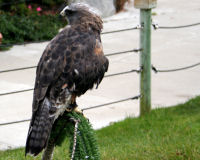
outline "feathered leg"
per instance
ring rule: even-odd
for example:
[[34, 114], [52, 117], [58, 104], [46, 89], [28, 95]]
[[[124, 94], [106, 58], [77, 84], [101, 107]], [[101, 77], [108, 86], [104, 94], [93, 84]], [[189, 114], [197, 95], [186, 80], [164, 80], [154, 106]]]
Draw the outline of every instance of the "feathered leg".
[[73, 111], [77, 113], [83, 114], [82, 110], [78, 108], [78, 106], [76, 102], [76, 97], [78, 97], [74, 94], [72, 94], [71, 99], [71, 105], [70, 103], [69, 108], [66, 108], [67, 113], [68, 112], [72, 112]]
[[54, 141], [51, 141], [49, 140], [44, 152], [42, 158], [42, 160], [52, 160], [53, 158], [53, 152], [55, 145]]

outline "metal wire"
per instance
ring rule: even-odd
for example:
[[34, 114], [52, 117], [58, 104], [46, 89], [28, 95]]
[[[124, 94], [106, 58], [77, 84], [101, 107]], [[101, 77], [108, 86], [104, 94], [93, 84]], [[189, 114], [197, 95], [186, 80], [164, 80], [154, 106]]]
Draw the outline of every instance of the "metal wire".
[[77, 137], [78, 129], [78, 125], [80, 122], [79, 118], [78, 120], [77, 120], [73, 118], [69, 119], [71, 120], [75, 123], [74, 130], [74, 139], [73, 148], [71, 156], [71, 160], [75, 159], [74, 158], [76, 148], [77, 142]]
[[[46, 40], [40, 40], [42, 41], [32, 42], [25, 42], [21, 43], [9, 44], [2, 44], [1, 43], [0, 48], [10, 47], [14, 45], [24, 45], [34, 43], [49, 42]], [[124, 29], [111, 31], [107, 32], [103, 32], [102, 34], [107, 34], [121, 32], [132, 30], [139, 29], [141, 28], [138, 24], [138, 26], [131, 28]]]
[[[29, 67], [25, 67], [12, 69], [4, 70], [0, 71], [0, 75], [2, 73], [12, 72], [15, 71], [19, 71], [24, 70], [36, 68], [38, 66], [31, 66]], [[105, 55], [107, 57], [121, 54], [125, 54], [131, 52], [138, 52], [142, 50], [140, 49], [134, 49], [132, 50], [124, 51], [112, 53]]]
[[197, 66], [200, 65], [200, 62], [189, 66], [188, 66], [180, 68], [172, 69], [162, 70], [158, 69], [154, 66], [152, 66], [152, 70], [156, 73], [161, 72], [172, 72], [184, 70], [192, 68]]
[[140, 70], [129, 70], [131, 71], [122, 72], [111, 74], [104, 76], [105, 78], [114, 76], [126, 74], [133, 73], [133, 72], [140, 73], [142, 71]]
[[119, 100], [117, 101], [107, 103], [103, 104], [90, 107], [82, 109], [82, 111], [93, 109], [105, 106], [114, 104], [126, 101], [139, 99], [141, 96], [142, 95], [138, 95], [138, 96], [128, 98]]
[[176, 29], [190, 27], [200, 25], [200, 22], [196, 23], [187, 25], [175, 26], [160, 26], [157, 24], [153, 23], [152, 25], [155, 30], [158, 29]]
[[133, 52], [137, 52], [136, 53], [142, 50], [140, 49], [134, 49], [132, 50], [124, 51], [113, 53], [107, 54], [105, 55], [106, 57], [113, 56], [117, 55], [122, 54]]
[[32, 119], [25, 119], [23, 120], [15, 121], [3, 123], [0, 123], [0, 126], [2, 126], [14, 124], [25, 122], [27, 122], [31, 120]]
[[[22, 93], [25, 92], [32, 91], [35, 89], [33, 88], [29, 89], [28, 89], [16, 91], [4, 93], [0, 93], [0, 96], [4, 96], [12, 94]], [[121, 72], [117, 73], [104, 76], [105, 78], [115, 76], [126, 74], [134, 72], [140, 73], [140, 70], [130, 70], [132, 71]]]
[[16, 68], [17, 69], [4, 70], [0, 71], [0, 73], [3, 73], [17, 71], [24, 70], [36, 68], [38, 66], [30, 66], [30, 67]]
[[[82, 109], [82, 111], [89, 110], [89, 109], [93, 109], [109, 105], [118, 103], [130, 100], [135, 100], [140, 98], [142, 96], [139, 95], [134, 97], [133, 97], [120, 100], [112, 102], [99, 105], [86, 108]], [[14, 124], [25, 122], [27, 122], [31, 120], [32, 119], [25, 119], [23, 120], [15, 121], [3, 123], [0, 123], [0, 126], [2, 126]]]
[[141, 27], [142, 26], [138, 25], [135, 27], [124, 29], [112, 31], [104, 32], [101, 34], [108, 34], [120, 32], [128, 31], [133, 30], [140, 29]]
[[23, 93], [24, 92], [33, 91], [35, 89], [30, 88], [32, 89], [28, 89], [16, 91], [4, 93], [1, 93], [0, 96], [4, 96], [12, 94]]

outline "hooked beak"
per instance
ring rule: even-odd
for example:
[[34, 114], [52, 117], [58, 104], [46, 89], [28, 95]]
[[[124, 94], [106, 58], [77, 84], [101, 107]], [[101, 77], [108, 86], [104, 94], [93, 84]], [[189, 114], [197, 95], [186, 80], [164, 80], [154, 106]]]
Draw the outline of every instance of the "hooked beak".
[[65, 16], [65, 10], [69, 9], [69, 6], [66, 6], [60, 13], [61, 16]]
[[60, 13], [61, 16], [65, 16], [65, 10], [62, 10]]

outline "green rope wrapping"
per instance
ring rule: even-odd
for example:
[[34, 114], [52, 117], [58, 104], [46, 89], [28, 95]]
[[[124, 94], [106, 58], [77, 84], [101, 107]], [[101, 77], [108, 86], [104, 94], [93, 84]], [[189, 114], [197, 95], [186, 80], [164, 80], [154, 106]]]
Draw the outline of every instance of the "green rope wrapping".
[[77, 133], [76, 134], [76, 146], [73, 160], [100, 160], [100, 156], [98, 147], [97, 146], [97, 142], [95, 136], [94, 130], [93, 130], [91, 125], [87, 119], [81, 114], [79, 114], [75, 112], [66, 112], [56, 120], [49, 139], [50, 142], [54, 142], [55, 145], [59, 145], [60, 146], [66, 137], [68, 137], [70, 141], [70, 145], [69, 149], [70, 157], [71, 158], [73, 150], [74, 142], [74, 130], [75, 124], [76, 123], [69, 119], [72, 119], [79, 120]]

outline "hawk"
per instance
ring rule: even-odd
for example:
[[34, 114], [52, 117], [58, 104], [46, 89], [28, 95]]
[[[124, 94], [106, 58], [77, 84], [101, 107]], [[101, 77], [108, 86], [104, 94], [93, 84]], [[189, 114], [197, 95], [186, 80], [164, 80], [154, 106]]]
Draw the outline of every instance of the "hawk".
[[53, 38], [44, 51], [40, 59], [36, 72], [35, 87], [33, 96], [32, 113], [32, 117], [27, 137], [25, 153], [35, 156], [39, 154], [46, 146], [53, 126], [56, 119], [66, 111], [72, 111], [77, 107], [76, 98], [84, 94], [87, 90], [92, 89], [94, 85], [99, 85], [103, 78], [105, 73], [108, 69], [109, 61], [104, 55], [101, 40], [100, 34], [103, 27], [103, 23], [99, 15], [87, 5], [79, 3], [75, 3], [65, 7], [60, 14], [68, 19], [68, 24], [64, 29]]

